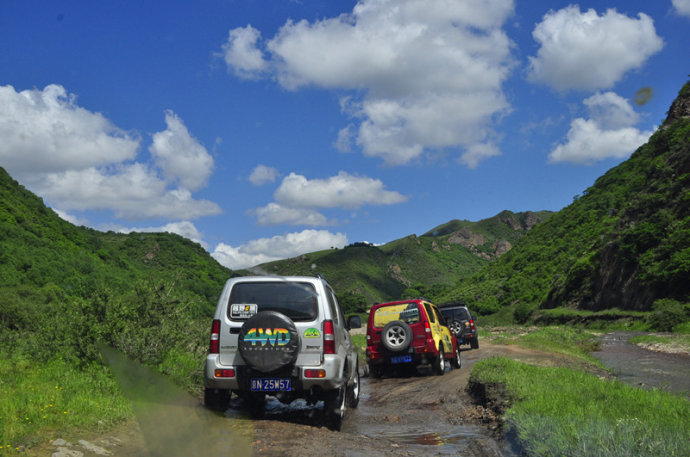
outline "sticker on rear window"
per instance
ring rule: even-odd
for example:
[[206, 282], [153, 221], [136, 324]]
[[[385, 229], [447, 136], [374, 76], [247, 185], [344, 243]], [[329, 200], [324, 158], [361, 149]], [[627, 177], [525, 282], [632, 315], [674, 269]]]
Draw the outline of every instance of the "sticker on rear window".
[[231, 304], [231, 319], [248, 319], [258, 313], [258, 304]]

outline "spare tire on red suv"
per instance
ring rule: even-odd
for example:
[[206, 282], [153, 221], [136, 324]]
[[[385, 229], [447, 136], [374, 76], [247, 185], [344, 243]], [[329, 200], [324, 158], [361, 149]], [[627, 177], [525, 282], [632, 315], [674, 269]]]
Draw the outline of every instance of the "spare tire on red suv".
[[262, 373], [270, 373], [295, 363], [299, 350], [299, 335], [293, 321], [283, 314], [273, 311], [264, 311], [257, 314], [246, 321], [241, 327], [238, 340], [238, 349], [241, 355], [250, 367]]
[[402, 321], [396, 320], [390, 322], [385, 325], [382, 331], [382, 337], [381, 342], [385, 348], [392, 352], [400, 352], [406, 350], [412, 342], [413, 334], [412, 330], [408, 324]]

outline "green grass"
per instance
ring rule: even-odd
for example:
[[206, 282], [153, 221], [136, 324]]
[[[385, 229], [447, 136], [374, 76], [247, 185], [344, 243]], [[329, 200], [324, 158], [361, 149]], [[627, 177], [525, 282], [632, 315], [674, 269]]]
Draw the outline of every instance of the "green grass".
[[16, 451], [50, 438], [65, 430], [107, 428], [132, 415], [131, 407], [120, 391], [115, 380], [107, 369], [97, 364], [92, 364], [81, 369], [76, 369], [63, 360], [55, 359], [42, 363], [37, 363], [4, 353], [0, 359], [0, 417], [4, 418], [0, 422], [0, 455], [16, 455]]
[[661, 344], [680, 349], [684, 349], [686, 352], [690, 352], [690, 334], [681, 334], [663, 335], [649, 334], [647, 335], [642, 335], [631, 338], [629, 343], [636, 344], [642, 343], [655, 344]]
[[351, 335], [351, 339], [357, 350], [360, 363], [360, 367], [361, 366], [366, 363], [366, 335], [362, 334], [355, 335]]
[[600, 346], [597, 335], [582, 329], [570, 327], [543, 327], [518, 337], [517, 344], [523, 347], [547, 351], [566, 355], [593, 362], [597, 360], [589, 354], [590, 352], [598, 350]]
[[509, 327], [502, 327], [497, 335], [491, 334], [487, 336], [494, 344], [515, 344], [522, 347], [569, 356], [600, 366], [600, 362], [589, 354], [590, 352], [598, 350], [600, 344], [598, 335], [581, 328], [561, 326], [541, 327], [524, 327], [513, 326]]
[[659, 391], [646, 391], [628, 386], [619, 381], [603, 380], [592, 374], [567, 368], [537, 367], [503, 358], [493, 358], [476, 363], [470, 377], [470, 384], [496, 385], [503, 386], [509, 407], [506, 412], [506, 431], [514, 436], [528, 456], [673, 456], [690, 455], [690, 403], [681, 397]]
[[610, 331], [618, 330], [639, 331], [644, 331], [649, 330], [649, 325], [646, 320], [650, 312], [640, 311], [622, 310], [615, 308], [598, 311], [592, 311], [560, 307], [558, 308], [539, 310], [534, 311], [531, 317], [532, 321], [539, 325], [565, 325], [583, 327], [594, 329]]

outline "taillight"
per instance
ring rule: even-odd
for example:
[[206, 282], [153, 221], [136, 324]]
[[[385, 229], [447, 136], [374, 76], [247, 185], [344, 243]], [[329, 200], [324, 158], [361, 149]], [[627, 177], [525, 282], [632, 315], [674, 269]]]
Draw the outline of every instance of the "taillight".
[[307, 378], [325, 378], [326, 374], [326, 370], [322, 369], [305, 369], [304, 372], [304, 377]]
[[219, 354], [219, 348], [220, 326], [220, 320], [213, 320], [212, 325], [210, 338], [209, 353], [212, 354]]
[[324, 354], [335, 354], [335, 338], [333, 322], [332, 320], [325, 320], [323, 325], [324, 343]]
[[215, 377], [218, 378], [234, 378], [235, 376], [235, 370], [233, 369], [216, 369], [214, 372]]
[[475, 325], [473, 319], [470, 319], [470, 326], [472, 331], [476, 330], [475, 329]]
[[[431, 331], [430, 325], [428, 321], [424, 321], [424, 325], [426, 336], [425, 334], [426, 340], [426, 346], [434, 346], [434, 342], [433, 337]], [[427, 352], [427, 347], [425, 347], [423, 352]]]

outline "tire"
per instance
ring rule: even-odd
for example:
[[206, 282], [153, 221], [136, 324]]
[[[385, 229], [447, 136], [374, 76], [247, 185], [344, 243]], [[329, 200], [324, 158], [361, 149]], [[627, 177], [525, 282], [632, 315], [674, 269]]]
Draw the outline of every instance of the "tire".
[[244, 406], [250, 416], [255, 419], [259, 419], [263, 417], [265, 412], [265, 394], [261, 393], [247, 393], [243, 396]]
[[369, 376], [375, 379], [379, 379], [383, 376], [384, 372], [383, 368], [379, 366], [369, 364]]
[[231, 394], [230, 390], [222, 389], [204, 388], [204, 405], [208, 408], [212, 410], [219, 411], [224, 411], [228, 406]]
[[325, 423], [329, 429], [336, 431], [340, 431], [342, 427], [346, 406], [346, 388], [344, 386], [336, 390], [328, 392], [324, 404]]
[[475, 337], [475, 338], [471, 340], [470, 345], [472, 349], [478, 349], [479, 347], [479, 343], [477, 337]]
[[461, 322], [457, 320], [452, 320], [448, 326], [450, 330], [456, 337], [460, 337], [462, 333], [463, 327], [462, 323]]
[[456, 369], [460, 369], [461, 367], [461, 352], [459, 346], [460, 345], [456, 345], [455, 355], [455, 359], [452, 361], [452, 365], [451, 366]]
[[348, 403], [347, 401], [347, 406], [354, 409], [358, 407], [361, 386], [360, 381], [360, 377], [358, 365], [355, 370], [355, 374], [352, 385], [348, 387], [347, 392]]
[[443, 345], [439, 345], [439, 353], [434, 361], [433, 366], [433, 370], [436, 375], [441, 376], [445, 373], [445, 361], [444, 350]]
[[391, 321], [385, 325], [382, 331], [381, 342], [386, 349], [392, 352], [400, 352], [405, 350], [411, 345], [413, 334], [411, 328], [405, 322], [399, 321]]
[[[272, 311], [265, 311], [256, 314], [246, 321], [241, 328], [238, 337], [238, 350], [242, 357], [251, 368], [263, 373], [270, 373], [295, 363], [300, 346], [299, 335], [292, 320], [283, 314]], [[277, 328], [282, 330], [276, 333]]]

